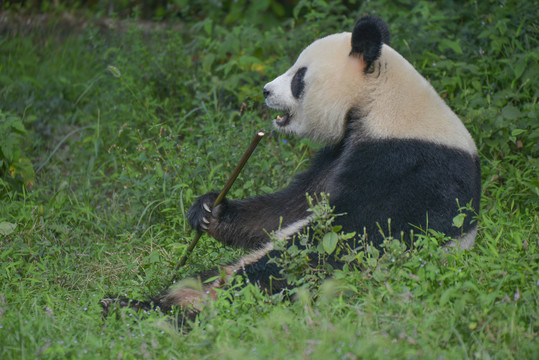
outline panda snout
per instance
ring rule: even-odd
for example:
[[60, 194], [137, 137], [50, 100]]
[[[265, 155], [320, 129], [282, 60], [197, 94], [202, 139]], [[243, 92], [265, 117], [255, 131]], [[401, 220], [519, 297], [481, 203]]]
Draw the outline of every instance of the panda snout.
[[269, 90], [265, 87], [264, 86], [263, 93], [264, 98], [269, 98], [267, 97], [271, 95], [271, 91]]

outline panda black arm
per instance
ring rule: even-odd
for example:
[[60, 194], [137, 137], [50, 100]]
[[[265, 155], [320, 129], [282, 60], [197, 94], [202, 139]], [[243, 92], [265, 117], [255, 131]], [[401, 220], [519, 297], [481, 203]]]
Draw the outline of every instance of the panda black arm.
[[315, 194], [324, 190], [324, 176], [320, 175], [329, 173], [329, 169], [338, 155], [339, 150], [329, 148], [320, 151], [314, 160], [311, 168], [295, 177], [289, 186], [276, 193], [239, 200], [225, 200], [210, 213], [208, 212], [217, 196], [217, 193], [209, 193], [200, 197], [189, 210], [188, 219], [191, 227], [199, 231], [207, 231], [209, 235], [226, 245], [251, 249], [258, 249], [271, 240], [268, 233], [290, 227], [301, 226], [301, 221], [308, 217], [308, 206], [305, 195], [306, 193]]
[[[248, 249], [258, 249], [271, 240], [267, 233], [283, 228], [296, 221], [307, 216], [307, 205], [304, 195], [300, 196], [301, 186], [293, 185], [277, 193], [239, 200], [226, 200], [213, 210], [211, 214], [205, 212], [203, 203], [210, 207], [217, 193], [211, 193], [201, 196], [189, 210], [189, 220], [192, 227], [198, 230], [204, 230], [203, 226], [206, 225], [208, 234], [226, 245]], [[207, 225], [203, 219], [203, 216], [208, 221]]]

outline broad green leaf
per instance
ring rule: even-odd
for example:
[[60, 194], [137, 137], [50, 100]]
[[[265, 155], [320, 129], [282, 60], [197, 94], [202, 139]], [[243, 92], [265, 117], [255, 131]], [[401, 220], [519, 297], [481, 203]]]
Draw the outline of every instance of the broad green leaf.
[[459, 54], [463, 54], [463, 52], [458, 42], [446, 39], [442, 39], [440, 43], [441, 45], [441, 50], [448, 48], [452, 49], [453, 51]]
[[17, 224], [15, 224], [7, 222], [0, 222], [0, 234], [5, 235], [9, 235], [14, 232], [14, 230], [17, 226]]
[[211, 68], [215, 59], [215, 55], [210, 53], [211, 54], [206, 54], [203, 61], [203, 67], [204, 71], [209, 72], [207, 73], [211, 72]]
[[508, 120], [513, 120], [518, 119], [521, 115], [521, 113], [519, 109], [513, 105], [509, 104], [503, 108], [501, 113], [504, 118]]
[[336, 247], [338, 240], [338, 236], [335, 232], [325, 233], [322, 243], [323, 243], [324, 250], [329, 254], [333, 253]]
[[377, 258], [369, 257], [367, 260], [367, 264], [372, 268], [376, 267], [378, 260], [377, 262]]
[[269, 194], [273, 192], [273, 189], [270, 187], [266, 185], [262, 185], [260, 188], [260, 191], [263, 193]]
[[213, 22], [210, 20], [209, 20], [204, 23], [204, 29], [207, 35], [211, 37], [212, 31]]
[[517, 79], [521, 77], [524, 72], [524, 71], [526, 68], [527, 63], [527, 59], [524, 57], [520, 58], [512, 68], [516, 77], [513, 79]]
[[466, 217], [466, 215], [465, 213], [461, 213], [459, 214], [453, 218], [453, 226], [459, 228], [461, 228], [463, 225], [464, 221]]

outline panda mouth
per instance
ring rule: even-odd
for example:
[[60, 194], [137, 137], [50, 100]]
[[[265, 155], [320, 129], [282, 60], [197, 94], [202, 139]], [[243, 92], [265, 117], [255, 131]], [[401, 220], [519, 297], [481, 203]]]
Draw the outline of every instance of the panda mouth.
[[290, 121], [291, 118], [290, 113], [287, 113], [282, 116], [280, 116], [278, 115], [274, 121], [275, 125], [276, 125], [279, 127], [284, 127], [288, 125]]

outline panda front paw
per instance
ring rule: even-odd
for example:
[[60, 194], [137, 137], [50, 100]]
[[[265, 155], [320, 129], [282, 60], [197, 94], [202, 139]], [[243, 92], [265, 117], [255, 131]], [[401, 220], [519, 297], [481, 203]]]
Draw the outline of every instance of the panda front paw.
[[188, 212], [188, 222], [193, 229], [199, 232], [208, 232], [210, 235], [217, 225], [220, 217], [226, 205], [226, 200], [224, 200], [213, 209], [213, 205], [218, 196], [218, 192], [211, 192], [204, 195], [200, 196], [190, 208]]

